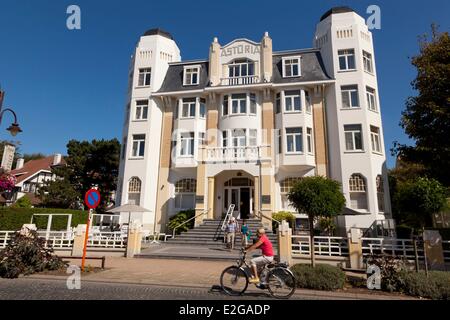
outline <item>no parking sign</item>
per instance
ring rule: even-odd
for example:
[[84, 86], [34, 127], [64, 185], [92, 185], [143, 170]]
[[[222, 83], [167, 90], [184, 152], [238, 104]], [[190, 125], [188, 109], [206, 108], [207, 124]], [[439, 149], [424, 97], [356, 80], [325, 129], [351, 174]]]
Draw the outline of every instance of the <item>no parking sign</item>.
[[100, 199], [101, 199], [99, 191], [96, 189], [90, 189], [85, 195], [85, 203], [89, 209], [96, 209], [100, 203]]

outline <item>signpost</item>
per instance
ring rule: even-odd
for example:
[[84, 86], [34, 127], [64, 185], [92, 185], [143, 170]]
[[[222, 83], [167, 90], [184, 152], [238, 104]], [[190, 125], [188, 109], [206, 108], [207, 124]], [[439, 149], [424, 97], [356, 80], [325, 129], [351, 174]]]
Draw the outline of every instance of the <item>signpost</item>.
[[83, 251], [82, 263], [81, 267], [82, 271], [84, 271], [86, 255], [88, 238], [89, 236], [89, 229], [93, 213], [93, 210], [97, 208], [100, 203], [100, 198], [101, 200], [100, 194], [97, 188], [93, 188], [86, 192], [85, 197], [85, 203], [89, 209], [88, 221], [87, 221], [85, 237]]

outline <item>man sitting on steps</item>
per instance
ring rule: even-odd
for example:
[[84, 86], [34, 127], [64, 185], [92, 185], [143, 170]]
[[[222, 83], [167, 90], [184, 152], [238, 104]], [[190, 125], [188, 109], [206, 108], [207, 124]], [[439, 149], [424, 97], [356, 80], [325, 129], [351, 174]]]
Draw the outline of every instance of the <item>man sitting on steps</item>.
[[255, 258], [251, 260], [252, 269], [254, 277], [249, 280], [250, 283], [260, 283], [260, 280], [258, 276], [258, 268], [263, 267], [267, 264], [274, 262], [274, 257], [273, 246], [271, 242], [268, 238], [265, 233], [265, 228], [261, 228], [257, 230], [258, 241], [254, 244], [246, 249], [246, 252], [250, 252], [257, 249], [261, 249], [262, 253], [262, 256]]

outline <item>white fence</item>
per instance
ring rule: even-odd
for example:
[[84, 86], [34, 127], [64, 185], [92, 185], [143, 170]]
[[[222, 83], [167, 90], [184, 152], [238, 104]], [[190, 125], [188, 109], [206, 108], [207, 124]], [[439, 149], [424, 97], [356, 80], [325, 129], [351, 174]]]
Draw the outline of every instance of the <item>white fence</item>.
[[91, 235], [88, 240], [88, 247], [107, 248], [117, 249], [118, 248], [126, 248], [126, 238], [124, 237], [122, 232], [98, 232]]
[[[348, 256], [348, 249], [347, 238], [341, 237], [335, 237], [315, 236], [314, 239], [314, 249], [315, 255], [322, 256], [330, 256], [344, 257]], [[300, 236], [292, 235], [292, 252], [293, 256], [306, 255], [310, 255], [310, 236]]]
[[15, 232], [16, 231], [0, 231], [0, 249], [3, 248], [5, 248], [7, 244], [10, 240], [12, 236]]

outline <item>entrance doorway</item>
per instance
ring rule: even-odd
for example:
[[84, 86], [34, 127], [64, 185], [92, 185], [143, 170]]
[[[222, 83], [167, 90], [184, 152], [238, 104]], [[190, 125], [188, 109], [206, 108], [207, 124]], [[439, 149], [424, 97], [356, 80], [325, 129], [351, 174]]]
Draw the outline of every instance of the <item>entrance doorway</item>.
[[227, 181], [224, 186], [224, 210], [227, 211], [230, 205], [233, 204], [235, 205], [235, 211], [233, 212], [233, 216], [239, 219], [249, 219], [254, 209], [254, 185], [253, 181], [247, 178], [234, 178]]

